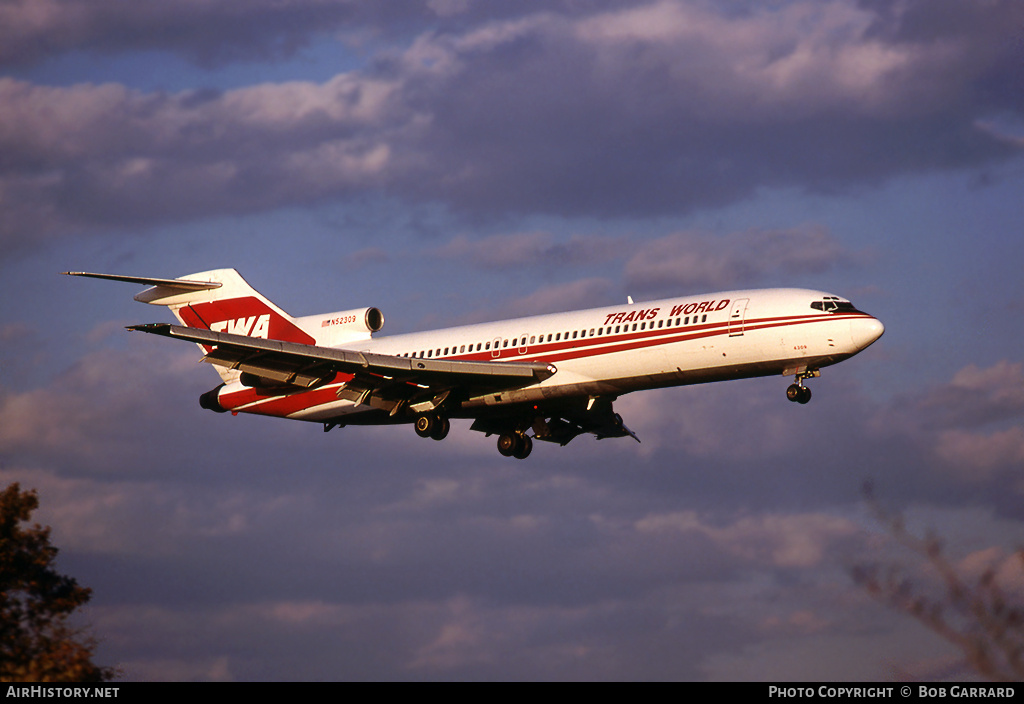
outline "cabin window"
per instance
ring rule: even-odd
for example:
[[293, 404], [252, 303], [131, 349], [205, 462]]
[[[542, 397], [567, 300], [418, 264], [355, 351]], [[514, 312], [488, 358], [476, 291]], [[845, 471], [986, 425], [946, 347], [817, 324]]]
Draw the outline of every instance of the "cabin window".
[[703, 313], [701, 322], [706, 322], [707, 318], [707, 314], [704, 314]]
[[529, 341], [531, 345], [534, 344], [535, 344], [535, 336], [530, 336]]
[[590, 329], [589, 334], [590, 338], [591, 337], [595, 336], [595, 329]]
[[507, 348], [508, 346], [508, 340], [504, 338], [502, 346], [503, 348]]
[[490, 346], [491, 344], [489, 341], [485, 343], [484, 349], [486, 350], [490, 350]]

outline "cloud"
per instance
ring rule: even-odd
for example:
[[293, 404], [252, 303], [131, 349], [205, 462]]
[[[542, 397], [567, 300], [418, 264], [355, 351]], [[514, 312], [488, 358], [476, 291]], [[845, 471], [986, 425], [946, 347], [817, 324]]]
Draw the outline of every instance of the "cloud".
[[613, 287], [611, 281], [596, 276], [572, 281], [544, 286], [527, 295], [516, 298], [505, 299], [493, 307], [475, 310], [460, 316], [453, 324], [468, 324], [480, 322], [524, 317], [526, 315], [538, 315], [594, 307], [596, 301], [605, 300]]
[[[183, 381], [195, 382], [195, 353], [190, 354], [183, 349], [161, 351], [146, 344], [127, 352], [106, 351], [85, 356], [70, 369], [54, 377], [50, 385], [21, 392], [0, 388], [0, 451], [7, 457], [38, 456], [72, 458], [84, 464], [100, 462], [109, 457], [110, 447], [125, 453], [121, 459], [127, 461], [146, 453], [145, 442], [140, 442], [132, 428], [148, 421], [157, 423], [163, 411], [153, 398], [177, 399], [182, 396]], [[216, 377], [208, 377], [209, 384], [213, 385]]]
[[[1021, 363], [1004, 359], [986, 367], [968, 364], [955, 373], [948, 382], [934, 384], [915, 393], [897, 396], [864, 419], [867, 436], [905, 459], [901, 466], [902, 481], [916, 484], [920, 492], [941, 503], [956, 502], [966, 487], [970, 487], [975, 501], [986, 501], [1008, 515], [1020, 516], [1019, 497], [1024, 488], [1019, 475], [1024, 458], [1024, 399], [1021, 395], [1024, 379]], [[904, 491], [894, 484], [890, 490]]]
[[818, 273], [855, 261], [857, 257], [845, 249], [824, 227], [810, 226], [784, 230], [750, 230], [717, 237], [697, 232], [681, 232], [642, 243], [625, 266], [626, 282], [632, 289], [641, 291], [694, 290], [698, 287], [718, 288], [749, 284], [774, 274], [795, 274]]
[[419, 23], [430, 20], [432, 13], [412, 4], [385, 8], [354, 2], [325, 2], [321, 0], [180, 0], [170, 3], [128, 5], [114, 9], [103, 0], [83, 0], [69, 5], [58, 0], [15, 0], [0, 7], [0, 65], [23, 66], [43, 61], [55, 54], [82, 51], [106, 54], [159, 50], [177, 53], [198, 64], [210, 67], [236, 61], [271, 60], [291, 56], [320, 36], [345, 29], [355, 24], [381, 33], [405, 26], [410, 20]]
[[324, 84], [292, 83], [244, 88], [199, 100], [187, 92], [172, 96], [140, 93], [117, 85], [81, 85], [68, 88], [41, 87], [8, 78], [0, 78], [0, 144], [4, 154], [0, 176], [0, 200], [8, 214], [0, 238], [15, 248], [73, 228], [125, 227], [232, 212], [257, 211], [344, 192], [350, 186], [371, 187], [392, 159], [387, 141], [359, 133], [358, 125], [378, 124], [392, 88], [376, 81], [362, 82], [342, 75]]
[[637, 522], [636, 527], [640, 533], [668, 531], [700, 534], [709, 538], [721, 549], [740, 556], [751, 562], [761, 562], [780, 567], [810, 567], [820, 563], [836, 541], [848, 539], [860, 532], [857, 525], [848, 519], [820, 514], [806, 515], [761, 515], [756, 517], [739, 519], [733, 524], [724, 526], [706, 525], [695, 512], [676, 513], [648, 516]]
[[519, 233], [493, 235], [481, 238], [473, 238], [463, 235], [456, 236], [435, 252], [435, 256], [462, 260], [484, 269], [499, 270], [514, 266], [552, 266], [559, 267], [614, 260], [629, 249], [629, 243], [622, 238], [597, 235], [574, 235], [563, 241], [559, 241], [550, 232], [536, 231]]
[[[999, 467], [1015, 476], [1024, 463], [1024, 426], [1016, 426], [1006, 430], [989, 433], [970, 432], [958, 430], [948, 430], [940, 433], [936, 450], [937, 456], [949, 466], [957, 468], [957, 473], [970, 482], [987, 482], [992, 480], [991, 472]], [[1024, 480], [1018, 478], [1015, 488], [1017, 493], [1024, 493]]]
[[[787, 187], [830, 192], [911, 172], [980, 166], [1021, 153], [1018, 147], [984, 127], [993, 116], [1021, 114], [1020, 101], [1007, 96], [1020, 52], [1010, 40], [1014, 3], [998, 2], [988, 8], [1006, 22], [982, 21], [973, 10], [960, 11], [968, 21], [958, 28], [953, 4], [903, 3], [899, 12], [871, 3], [801, 1], [732, 12], [704, 2], [654, 2], [622, 9], [613, 2], [584, 11], [571, 4], [486, 10], [480, 5], [401, 11], [364, 9], [360, 3], [260, 2], [236, 29], [241, 5], [227, 0], [111, 15], [95, 2], [61, 17], [55, 4], [5, 6], [12, 24], [67, 47], [78, 46], [78, 35], [120, 34], [126, 21], [155, 28], [175, 19], [164, 35], [183, 47], [218, 34], [220, 17], [259, 53], [271, 45], [291, 46], [330, 26], [374, 34], [394, 18], [403, 29], [374, 45], [364, 66], [321, 83], [291, 82], [250, 86], [222, 92], [147, 93], [119, 85], [39, 86], [9, 78], [0, 79], [0, 200], [6, 215], [0, 238], [8, 249], [29, 247], [50, 236], [337, 201], [385, 192], [406, 202], [441, 203], [457, 213], [490, 218], [526, 213], [599, 216], [678, 214], [746, 199], [760, 188]], [[297, 38], [271, 28], [274, 23], [296, 28]], [[936, 35], [922, 31], [932, 19]]]
[[894, 399], [885, 424], [913, 426], [913, 432], [972, 431], [994, 425], [1016, 423], [1024, 413], [1024, 364], [1003, 359], [988, 367], [981, 367], [972, 363], [957, 371], [949, 382], [937, 384], [928, 389]]

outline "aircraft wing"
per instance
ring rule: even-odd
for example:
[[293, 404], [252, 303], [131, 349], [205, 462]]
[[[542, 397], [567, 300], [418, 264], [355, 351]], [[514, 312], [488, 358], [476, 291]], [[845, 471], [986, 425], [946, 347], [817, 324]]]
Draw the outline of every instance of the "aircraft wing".
[[149, 324], [128, 326], [129, 330], [140, 331], [193, 342], [204, 346], [208, 351], [203, 361], [250, 373], [278, 383], [310, 387], [332, 378], [335, 372], [354, 374], [352, 395], [365, 399], [372, 391], [402, 384], [411, 391], [403, 395], [411, 397], [415, 391], [431, 390], [435, 393], [461, 387], [512, 388], [533, 384], [552, 376], [556, 371], [554, 366], [542, 363], [469, 361], [405, 357], [318, 346], [218, 332], [169, 324]]

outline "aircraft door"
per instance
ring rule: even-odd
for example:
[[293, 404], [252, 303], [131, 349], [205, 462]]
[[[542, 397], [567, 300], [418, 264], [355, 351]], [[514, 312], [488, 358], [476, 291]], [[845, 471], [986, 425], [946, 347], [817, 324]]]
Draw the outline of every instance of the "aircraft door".
[[491, 355], [493, 359], [499, 358], [501, 354], [501, 348], [502, 338], [499, 337], [494, 339], [492, 345], [493, 345]]
[[730, 312], [728, 327], [730, 337], [735, 337], [744, 335], [745, 329], [745, 314], [749, 299], [743, 298], [733, 302]]
[[520, 336], [519, 340], [518, 353], [519, 355], [523, 355], [527, 354], [527, 349], [528, 341], [527, 336], [525, 333]]

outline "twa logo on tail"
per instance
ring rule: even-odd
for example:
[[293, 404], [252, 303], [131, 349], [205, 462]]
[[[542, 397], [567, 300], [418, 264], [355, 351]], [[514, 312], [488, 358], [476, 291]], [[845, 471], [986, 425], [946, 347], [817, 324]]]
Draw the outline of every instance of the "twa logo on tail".
[[259, 338], [269, 339], [270, 317], [269, 313], [257, 316], [243, 317], [237, 319], [215, 322], [210, 325], [210, 330], [217, 332], [222, 332]]
[[279, 310], [274, 308], [266, 301], [254, 296], [249, 296], [194, 303], [180, 308], [174, 312], [186, 326], [224, 333], [267, 339], [273, 339], [306, 344], [315, 344], [316, 340], [296, 325], [294, 320]]

